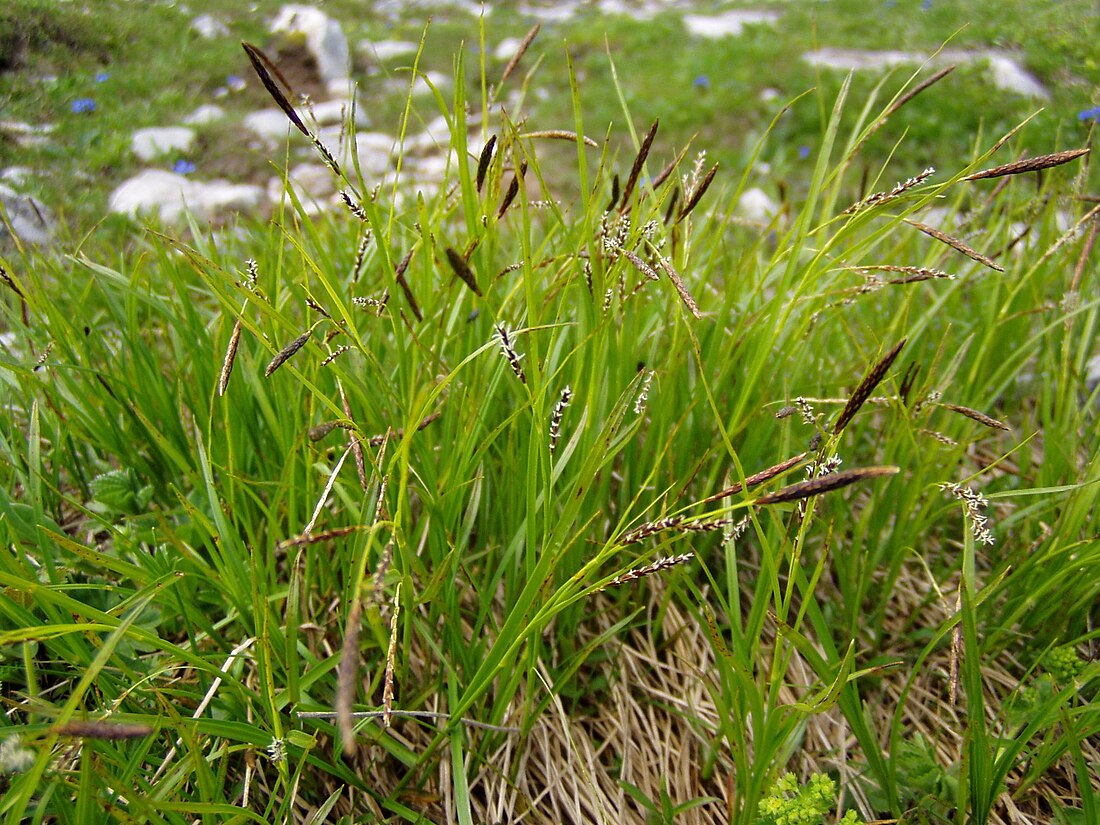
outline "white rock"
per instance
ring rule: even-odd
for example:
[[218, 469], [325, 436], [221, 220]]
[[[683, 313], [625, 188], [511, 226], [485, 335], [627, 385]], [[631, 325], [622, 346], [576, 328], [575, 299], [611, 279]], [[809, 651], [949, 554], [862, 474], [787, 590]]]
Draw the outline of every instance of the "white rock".
[[228, 28], [222, 21], [210, 14], [200, 14], [191, 21], [190, 28], [201, 36], [202, 38], [210, 40], [228, 36], [230, 32]]
[[426, 153], [441, 149], [445, 150], [450, 146], [451, 140], [450, 132], [447, 120], [444, 116], [439, 116], [427, 124], [423, 132], [406, 138], [404, 149], [411, 153]]
[[208, 125], [212, 123], [223, 119], [226, 115], [225, 110], [221, 107], [215, 104], [204, 104], [197, 108], [183, 119], [183, 123], [187, 125], [200, 126]]
[[[350, 100], [346, 97], [313, 104], [309, 110], [319, 126], [325, 126], [345, 123], [350, 105]], [[357, 99], [354, 112], [354, 122], [356, 126], [363, 127], [370, 125], [362, 102]]]
[[410, 41], [387, 40], [374, 42], [368, 39], [360, 41], [359, 46], [360, 51], [371, 53], [379, 62], [387, 62], [396, 58], [408, 55], [415, 55], [418, 49], [417, 43]]
[[242, 119], [243, 126], [271, 145], [277, 145], [285, 142], [288, 130], [293, 134], [301, 134], [290, 123], [286, 115], [281, 109], [275, 108], [251, 112]]
[[11, 120], [0, 121], [0, 132], [12, 135], [18, 145], [25, 148], [44, 145], [50, 141], [49, 135], [56, 129], [56, 124], [45, 123], [41, 124], [32, 124]]
[[264, 195], [259, 186], [235, 184], [222, 180], [202, 182], [159, 169], [147, 169], [124, 182], [112, 192], [109, 201], [110, 211], [136, 217], [142, 215], [156, 216], [166, 223], [178, 222], [188, 211], [202, 220], [211, 220], [228, 211], [254, 211], [262, 204]]
[[8, 238], [8, 227], [4, 224], [10, 224], [11, 232], [24, 243], [35, 245], [49, 244], [54, 239], [55, 227], [52, 213], [43, 203], [33, 196], [20, 194], [7, 186], [0, 185], [0, 241]]
[[[326, 165], [315, 163], [303, 163], [297, 165], [290, 170], [288, 177], [291, 185], [304, 208], [306, 214], [315, 215], [324, 209], [329, 198], [335, 190], [333, 174]], [[286, 196], [285, 183], [282, 177], [273, 177], [268, 181], [267, 192], [268, 201], [278, 204]]]
[[[389, 172], [393, 168], [394, 138], [387, 134], [375, 132], [355, 132], [355, 149], [361, 173], [370, 181], [374, 181]], [[318, 132], [318, 138], [329, 150], [341, 165], [349, 176], [354, 175], [354, 165], [352, 157], [351, 135], [341, 133], [343, 128], [339, 126], [323, 127]]]
[[601, 14], [626, 16], [636, 20], [651, 20], [659, 14], [669, 8], [670, 4], [667, 0], [648, 0], [641, 2], [634, 0], [600, 0], [597, 7]]
[[392, 136], [382, 133], [367, 132], [356, 134], [355, 139], [358, 160], [362, 174], [369, 178], [376, 178], [384, 175], [391, 170], [393, 161], [394, 140]]
[[195, 130], [185, 127], [156, 127], [138, 130], [133, 134], [131, 144], [132, 151], [140, 160], [148, 162], [160, 156], [175, 152], [187, 152], [192, 148], [196, 135]]
[[282, 8], [269, 28], [273, 32], [298, 33], [304, 35], [307, 47], [315, 59], [322, 79], [330, 91], [346, 91], [350, 83], [348, 71], [349, 67], [349, 53], [347, 40], [339, 23], [318, 9], [303, 5], [287, 5]]
[[739, 36], [746, 25], [757, 24], [774, 24], [780, 16], [777, 12], [756, 10], [731, 10], [717, 15], [701, 15], [689, 14], [684, 16], [683, 21], [689, 33], [696, 36], [711, 39], [715, 39], [727, 36]]
[[1086, 384], [1090, 393], [1094, 392], [1100, 384], [1100, 353], [1090, 359], [1086, 365]]
[[743, 192], [739, 200], [735, 211], [737, 215], [747, 220], [767, 224], [780, 212], [780, 206], [768, 195], [761, 189], [756, 186]]
[[1016, 60], [1006, 53], [995, 50], [946, 50], [933, 57], [926, 54], [893, 50], [881, 51], [866, 51], [843, 49], [823, 49], [804, 53], [803, 60], [815, 66], [846, 71], [864, 69], [880, 71], [904, 64], [919, 64], [927, 62], [934, 66], [983, 62], [989, 66], [991, 82], [1000, 89], [1016, 94], [1044, 99], [1049, 98], [1049, 93], [1035, 77], [1022, 68]]
[[501, 41], [493, 51], [494, 58], [501, 61], [508, 61], [515, 55], [522, 42], [520, 38], [509, 37]]
[[927, 58], [923, 55], [895, 50], [883, 51], [863, 51], [851, 49], [832, 49], [828, 48], [804, 53], [803, 60], [816, 67], [846, 71], [862, 69], [880, 71], [905, 63], [920, 63]]
[[527, 4], [521, 5], [518, 10], [520, 14], [533, 18], [542, 23], [551, 24], [567, 22], [576, 15], [581, 5], [577, 0], [565, 0], [546, 6], [538, 6]]
[[419, 184], [434, 184], [438, 186], [444, 181], [450, 163], [448, 153], [421, 158], [409, 158], [409, 164], [412, 180]]
[[1020, 66], [1014, 59], [994, 53], [987, 53], [985, 56], [988, 61], [992, 76], [992, 82], [1000, 89], [1024, 96], [1042, 99], [1049, 99], [1050, 95], [1043, 85], [1035, 77]]
[[33, 177], [33, 171], [29, 167], [17, 166], [12, 166], [0, 171], [0, 179], [6, 182], [17, 189], [24, 187]]

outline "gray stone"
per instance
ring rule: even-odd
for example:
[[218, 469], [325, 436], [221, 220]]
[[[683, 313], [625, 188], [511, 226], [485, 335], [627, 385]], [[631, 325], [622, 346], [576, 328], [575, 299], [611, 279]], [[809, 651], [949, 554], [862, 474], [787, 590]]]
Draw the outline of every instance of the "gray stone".
[[49, 142], [51, 133], [55, 130], [57, 124], [32, 124], [11, 120], [0, 121], [0, 132], [12, 135], [18, 145], [25, 148], [44, 145]]
[[133, 134], [131, 144], [132, 151], [140, 160], [148, 162], [162, 156], [174, 153], [186, 153], [192, 148], [196, 135], [195, 130], [185, 127], [156, 127], [138, 130]]
[[[325, 126], [345, 123], [350, 109], [350, 100], [346, 98], [340, 98], [313, 104], [308, 110], [319, 126]], [[356, 100], [354, 112], [354, 122], [357, 127], [364, 127], [370, 124], [361, 100]]]
[[1003, 90], [1011, 92], [1019, 95], [1041, 99], [1049, 99], [1050, 95], [1043, 85], [1033, 75], [1028, 72], [1015, 60], [1004, 55], [993, 52], [985, 52], [984, 57], [988, 62], [994, 85]]
[[404, 148], [411, 153], [425, 154], [437, 150], [445, 150], [449, 148], [451, 141], [447, 118], [440, 116], [427, 124], [424, 131], [416, 135], [406, 137]]
[[33, 178], [33, 171], [29, 167], [15, 166], [4, 168], [0, 173], [0, 179], [16, 189], [21, 189], [27, 185]]
[[285, 142], [289, 128], [293, 134], [300, 134], [296, 129], [292, 127], [286, 115], [281, 109], [273, 108], [248, 113], [243, 119], [242, 123], [244, 127], [255, 134], [271, 147]]
[[321, 78], [329, 90], [335, 92], [345, 92], [349, 86], [349, 52], [347, 40], [339, 23], [317, 8], [303, 5], [287, 5], [282, 8], [269, 29], [276, 33], [280, 32], [303, 35], [307, 48], [315, 58]]
[[394, 148], [394, 138], [388, 134], [372, 132], [357, 133], [355, 138], [357, 158], [363, 175], [376, 178], [384, 175], [392, 169]]
[[921, 53], [894, 50], [878, 51], [866, 51], [847, 49], [822, 49], [803, 54], [803, 59], [814, 66], [846, 71], [863, 69], [881, 71], [901, 65], [928, 63], [933, 66], [973, 63], [986, 63], [990, 71], [990, 80], [998, 88], [1016, 94], [1043, 99], [1049, 98], [1049, 93], [1035, 77], [1022, 68], [1017, 60], [1007, 53], [991, 49], [981, 50], [945, 50], [934, 56]]
[[508, 61], [515, 55], [522, 42], [521, 38], [509, 37], [501, 41], [493, 51], [494, 58], [501, 61]]
[[53, 241], [55, 233], [55, 223], [52, 213], [43, 203], [33, 196], [19, 193], [5, 185], [0, 185], [0, 240], [7, 240], [10, 232], [22, 242], [34, 245], [47, 245]]
[[221, 107], [215, 104], [204, 104], [197, 108], [183, 119], [184, 125], [199, 126], [203, 126], [216, 122], [225, 118], [226, 114], [225, 110]]
[[1086, 385], [1090, 394], [1095, 391], [1100, 384], [1100, 353], [1090, 359], [1086, 365]]
[[228, 28], [222, 21], [210, 14], [200, 14], [191, 21], [190, 28], [205, 39], [211, 40], [223, 37], [227, 37], [230, 33]]
[[359, 42], [359, 50], [371, 54], [380, 62], [388, 62], [397, 58], [414, 55], [418, 49], [418, 44], [411, 41], [401, 41], [395, 40], [373, 41], [366, 39]]
[[[292, 168], [288, 175], [290, 185], [301, 202], [307, 215], [316, 215], [329, 205], [330, 196], [335, 192], [335, 184], [333, 174], [325, 165], [317, 163], [301, 163]], [[267, 192], [268, 200], [274, 204], [281, 202], [286, 195], [284, 178], [274, 177], [268, 181]]]
[[683, 17], [684, 24], [690, 34], [709, 39], [716, 39], [728, 36], [740, 36], [746, 25], [773, 24], [781, 17], [777, 12], [760, 10], [731, 10], [717, 15], [706, 15], [688, 14]]
[[582, 4], [577, 0], [563, 0], [547, 6], [527, 4], [521, 4], [518, 10], [520, 14], [533, 18], [544, 24], [566, 23], [576, 15]]
[[754, 187], [742, 192], [735, 211], [738, 216], [749, 221], [765, 224], [770, 223], [780, 212], [780, 206], [760, 188]]
[[264, 192], [257, 186], [231, 183], [223, 180], [199, 181], [159, 169], [147, 169], [124, 182], [112, 192], [109, 201], [110, 211], [135, 217], [146, 215], [158, 217], [166, 223], [177, 223], [189, 212], [201, 220], [213, 220], [228, 212], [257, 210], [264, 201]]

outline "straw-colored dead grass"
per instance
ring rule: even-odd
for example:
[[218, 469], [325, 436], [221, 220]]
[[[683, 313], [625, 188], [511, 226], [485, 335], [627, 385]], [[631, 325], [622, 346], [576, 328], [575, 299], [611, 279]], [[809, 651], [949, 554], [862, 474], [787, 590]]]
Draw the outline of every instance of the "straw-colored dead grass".
[[[592, 823], [648, 824], [648, 812], [620, 783], [628, 783], [656, 802], [665, 790], [675, 806], [696, 798], [711, 798], [677, 817], [677, 823], [708, 825], [730, 821], [733, 762], [721, 752], [709, 777], [702, 774], [718, 723], [718, 711], [709, 692], [716, 657], [707, 633], [668, 592], [658, 577], [634, 585], [638, 599], [646, 602], [645, 616], [622, 638], [607, 642], [602, 656], [588, 661], [572, 679], [582, 684], [607, 685], [581, 702], [553, 696], [526, 736], [464, 728], [465, 741], [472, 744], [488, 736], [500, 743], [469, 779], [474, 822], [585, 825]], [[877, 693], [865, 697], [874, 728], [885, 742], [897, 704], [904, 701], [901, 722], [907, 739], [919, 735], [932, 744], [940, 766], [958, 765], [966, 722], [965, 699], [950, 704], [951, 645], [945, 645], [929, 659], [903, 699], [911, 668], [904, 666], [878, 673]], [[433, 774], [413, 776], [378, 743], [377, 735], [388, 736], [412, 753], [423, 753], [433, 738], [435, 724], [394, 717], [392, 728], [381, 734], [377, 721], [360, 731], [358, 752], [347, 763], [377, 791], [439, 823], [456, 823], [451, 757], [443, 751]], [[933, 583], [922, 564], [907, 565], [891, 595], [886, 633], [876, 641], [876, 654], [909, 663], [919, 651], [912, 646], [914, 623], [931, 629], [953, 612], [955, 581]], [[803, 779], [816, 770], [838, 775], [847, 807], [857, 807], [866, 817], [869, 806], [861, 782], [865, 772], [863, 756], [841, 713], [835, 708], [810, 718], [791, 768]], [[990, 825], [1021, 825], [1052, 820], [1051, 800], [1079, 800], [1071, 761], [1064, 757], [1036, 784], [1013, 797], [1025, 774], [1021, 768], [1010, 772], [1008, 791], [998, 799]], [[1007, 655], [985, 667], [987, 722], [997, 732], [1002, 703], [1019, 686], [1024, 667]], [[609, 629], [619, 617], [602, 593], [592, 599], [592, 617], [577, 630], [577, 641], [582, 647]], [[796, 655], [780, 698], [784, 704], [805, 699], [816, 677]], [[521, 711], [554, 693], [543, 668], [539, 680], [516, 694], [506, 724], [520, 724]], [[426, 647], [411, 653], [404, 674], [406, 685], [427, 684], [437, 678], [437, 665]], [[383, 817], [388, 814], [366, 795], [347, 789], [332, 814]], [[1080, 743], [1090, 764], [1100, 764], [1096, 742]], [[263, 766], [254, 778], [253, 799], [263, 799]], [[299, 802], [299, 822], [307, 821], [316, 807]], [[394, 707], [402, 707], [401, 684]]]

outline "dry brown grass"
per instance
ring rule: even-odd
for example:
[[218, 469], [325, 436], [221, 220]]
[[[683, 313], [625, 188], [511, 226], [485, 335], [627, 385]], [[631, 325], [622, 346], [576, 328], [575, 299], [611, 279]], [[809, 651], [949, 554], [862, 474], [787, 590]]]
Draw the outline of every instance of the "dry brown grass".
[[[729, 821], [733, 765], [727, 754], [719, 753], [711, 777], [701, 773], [720, 716], [709, 690], [717, 664], [709, 635], [675, 599], [668, 600], [663, 581], [651, 577], [635, 586], [638, 599], [645, 602], [645, 617], [626, 636], [608, 642], [600, 659], [586, 664], [575, 678], [586, 684], [607, 684], [607, 688], [582, 700], [565, 700], [554, 692], [545, 668], [515, 696], [504, 723], [519, 724], [523, 708], [550, 697], [546, 710], [533, 722], [528, 735], [463, 728], [470, 748], [487, 735], [499, 742], [469, 779], [474, 820], [487, 823], [532, 823], [536, 825], [647, 824], [647, 811], [622, 788], [620, 778], [656, 801], [665, 787], [675, 805], [701, 796], [714, 798], [677, 818], [686, 825], [715, 825]], [[904, 666], [881, 672], [865, 699], [874, 730], [889, 730], [896, 707], [906, 737], [923, 736], [933, 747], [941, 766], [959, 764], [967, 708], [948, 703], [950, 650], [946, 645], [930, 657], [906, 693], [910, 669]], [[413, 776], [379, 744], [383, 735], [415, 754], [427, 750], [439, 725], [395, 717], [383, 733], [379, 720], [359, 729], [360, 748], [348, 764], [379, 793], [396, 799], [436, 823], [456, 823], [451, 759], [443, 752], [433, 773]], [[914, 625], [935, 628], [954, 611], [956, 581], [932, 582], [923, 564], [907, 563], [890, 595], [886, 634], [875, 642], [876, 655], [911, 663], [919, 651], [912, 644]], [[868, 807], [856, 779], [864, 772], [863, 756], [840, 711], [834, 708], [809, 718], [800, 747], [789, 767], [799, 776], [826, 770], [840, 777], [849, 807]], [[1018, 769], [1009, 774], [1009, 791], [998, 799], [990, 825], [1020, 825], [1051, 821], [1051, 799], [1078, 799], [1072, 764], [1065, 758], [1045, 774], [1040, 783], [1013, 797], [1024, 775]], [[1022, 665], [1007, 656], [986, 666], [984, 677], [987, 723], [996, 732], [1004, 700], [1019, 687]], [[419, 642], [400, 668], [394, 707], [402, 707], [402, 681], [411, 697], [417, 685], [437, 680], [438, 665], [429, 646]], [[586, 645], [608, 630], [619, 617], [608, 598], [600, 594], [592, 599], [592, 616], [577, 629], [578, 646]], [[334, 655], [339, 646], [339, 624], [330, 605], [328, 626], [304, 626], [301, 631], [318, 656]], [[784, 704], [806, 699], [816, 677], [796, 655], [779, 698]], [[332, 815], [384, 817], [375, 799], [346, 787]], [[251, 798], [260, 800], [275, 770], [267, 759], [258, 758], [252, 770]], [[300, 798], [295, 804], [296, 822], [306, 822], [317, 808]], [[1080, 743], [1089, 762], [1100, 764], [1097, 742]], [[381, 658], [366, 669], [384, 668]], [[326, 795], [337, 789], [335, 784], [321, 790]], [[366, 683], [360, 696], [370, 696]]]

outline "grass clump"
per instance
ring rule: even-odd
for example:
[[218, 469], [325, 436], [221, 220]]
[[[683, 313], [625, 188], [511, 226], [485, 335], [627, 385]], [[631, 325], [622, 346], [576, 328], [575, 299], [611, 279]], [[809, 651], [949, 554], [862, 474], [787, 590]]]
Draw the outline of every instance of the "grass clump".
[[[499, 77], [456, 56], [454, 99], [436, 98], [452, 139], [446, 183], [435, 193], [379, 186], [328, 158], [349, 210], [311, 219], [296, 197], [271, 223], [239, 236], [209, 236], [195, 223], [185, 239], [151, 233], [121, 260], [86, 244], [77, 257], [4, 259], [3, 492], [0, 496], [0, 646], [6, 699], [3, 804], [8, 817], [86, 821], [514, 821], [820, 821], [842, 806], [842, 822], [921, 815], [982, 823], [1093, 811], [1096, 664], [1073, 667], [1072, 689], [1020, 690], [1039, 668], [1070, 667], [1051, 647], [1088, 644], [1097, 589], [1095, 400], [1082, 380], [1096, 342], [1098, 302], [1084, 287], [1095, 221], [1064, 170], [963, 181], [1024, 150], [1025, 131], [944, 171], [890, 188], [891, 167], [857, 183], [859, 150], [892, 107], [854, 109], [845, 84], [833, 101], [803, 195], [763, 227], [736, 219], [735, 208], [750, 173], [657, 145], [658, 123], [618, 152], [589, 121], [567, 49], [564, 76], [572, 108], [568, 167], [537, 133], [562, 129], [495, 106]], [[941, 229], [920, 221], [932, 206], [947, 207]], [[273, 81], [269, 87], [291, 113], [295, 98]], [[621, 120], [635, 128], [627, 94], [620, 88]]]

